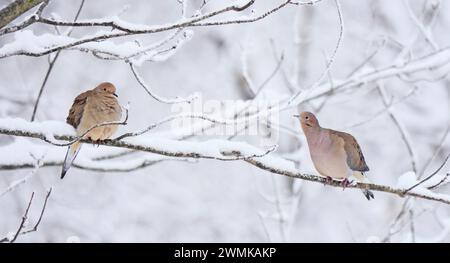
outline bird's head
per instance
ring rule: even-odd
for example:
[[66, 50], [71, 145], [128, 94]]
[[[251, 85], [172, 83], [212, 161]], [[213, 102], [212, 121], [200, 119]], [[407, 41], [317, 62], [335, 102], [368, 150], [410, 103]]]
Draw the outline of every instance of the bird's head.
[[299, 118], [303, 130], [307, 129], [308, 130], [320, 127], [319, 123], [317, 119], [313, 113], [309, 112], [301, 112], [300, 115], [295, 115], [293, 116]]
[[116, 96], [114, 97], [118, 97], [118, 95], [114, 92], [116, 92], [116, 88], [115, 87], [112, 83], [108, 82], [104, 82], [100, 84], [95, 88], [95, 90], [96, 92], [110, 94]]

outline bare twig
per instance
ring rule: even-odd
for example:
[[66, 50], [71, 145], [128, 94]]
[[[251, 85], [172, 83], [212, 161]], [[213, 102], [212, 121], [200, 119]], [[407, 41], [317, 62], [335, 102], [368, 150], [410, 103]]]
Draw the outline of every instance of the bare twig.
[[[322, 73], [318, 80], [311, 85], [310, 90], [318, 86], [327, 75], [329, 70], [330, 70], [333, 63], [338, 50], [341, 44], [344, 30], [343, 19], [341, 8], [338, 0], [335, 0], [335, 3], [338, 15], [340, 28], [339, 29], [339, 35], [334, 49], [329, 59], [325, 69]], [[294, 105], [298, 104], [296, 100], [303, 91], [304, 90], [300, 90], [290, 98], [288, 102], [288, 105], [292, 104]]]
[[284, 223], [284, 215], [280, 202], [278, 189], [274, 176], [272, 175], [271, 177], [273, 189], [275, 197], [275, 204], [277, 211], [278, 217], [278, 221], [279, 231], [283, 242], [287, 242], [286, 237]]
[[251, 0], [243, 5], [232, 5], [203, 15], [195, 16], [191, 18], [182, 20], [179, 22], [157, 27], [151, 26], [147, 26], [135, 28], [128, 28], [114, 21], [106, 21], [98, 20], [82, 22], [73, 22], [57, 21], [39, 16], [36, 22], [57, 26], [88, 27], [100, 26], [105, 27], [111, 27], [120, 31], [118, 32], [107, 33], [98, 34], [93, 36], [89, 36], [67, 43], [50, 47], [42, 51], [30, 51], [22, 50], [12, 51], [6, 54], [0, 54], [0, 58], [12, 56], [21, 55], [37, 57], [49, 54], [60, 50], [69, 49], [85, 43], [94, 42], [115, 38], [141, 34], [151, 34], [183, 28], [190, 27], [201, 27], [223, 25], [231, 24], [250, 23], [260, 20], [276, 12], [280, 9], [289, 4], [292, 0], [288, 0], [264, 13], [259, 16], [253, 18], [200, 23], [210, 18], [232, 11], [239, 12], [244, 10], [251, 6], [256, 0]]
[[420, 185], [427, 181], [436, 175], [445, 165], [450, 157], [450, 154], [448, 154], [444, 160], [444, 162], [431, 174], [417, 183], [406, 190], [405, 191], [406, 194], [408, 192]]
[[[41, 160], [37, 160], [36, 162], [29, 163], [28, 166], [30, 168], [34, 168], [30, 173], [21, 179], [15, 181], [9, 185], [6, 189], [1, 192], [0, 193], [0, 197], [1, 197], [10, 192], [13, 191], [19, 186], [23, 184], [32, 176], [37, 172], [42, 165]], [[0, 170], [3, 170], [1, 169], [2, 165], [0, 165]]]
[[127, 125], [128, 115], [128, 110], [129, 109], [125, 108], [126, 113], [125, 115], [125, 119], [122, 121], [105, 122], [103, 123], [97, 124], [91, 127], [82, 134], [82, 135], [75, 137], [75, 139], [74, 139], [69, 142], [65, 143], [61, 143], [55, 142], [50, 139], [46, 138], [43, 140], [45, 141], [56, 146], [69, 146], [77, 142], [81, 141], [84, 137], [86, 135], [92, 131], [93, 130], [100, 127], [116, 125]]
[[50, 188], [47, 192], [43, 205], [41, 210], [40, 215], [37, 222], [36, 223], [33, 228], [30, 229], [22, 232], [19, 234], [26, 234], [37, 231], [43, 217], [47, 204], [47, 203], [52, 191], [52, 188]]
[[418, 178], [420, 179], [423, 175], [426, 170], [432, 162], [437, 156], [441, 150], [443, 146], [445, 141], [446, 141], [447, 137], [450, 132], [450, 122], [449, 124], [446, 129], [446, 130], [439, 143], [438, 146], [431, 157], [430, 157], [426, 163], [423, 167], [420, 173]]
[[52, 191], [51, 187], [47, 192], [39, 217], [35, 225], [31, 228], [27, 230], [24, 230], [25, 226], [26, 221], [27, 222], [28, 218], [29, 210], [33, 201], [34, 195], [35, 194], [33, 191], [29, 201], [26, 209], [24, 214], [23, 214], [21, 222], [17, 230], [12, 238], [8, 237], [7, 237], [0, 239], [0, 243], [7, 242], [14, 243], [17, 239], [19, 235], [23, 235], [28, 234], [32, 232], [36, 232], [42, 220], [45, 211], [47, 206], [47, 203]]
[[[406, 130], [398, 118], [393, 112], [391, 109], [388, 109], [389, 115], [391, 119], [392, 120], [399, 131], [402, 139], [404, 142], [407, 149], [408, 154], [409, 154], [411, 165], [412, 170], [417, 174], [416, 160], [416, 156], [413, 150], [412, 145]], [[382, 99], [383, 103], [386, 108], [388, 108], [390, 104], [383, 84], [380, 82], [377, 87], [377, 88]]]
[[190, 96], [187, 98], [178, 98], [170, 99], [164, 98], [155, 94], [149, 87], [145, 82], [142, 77], [138, 74], [133, 63], [130, 62], [129, 65], [132, 72], [134, 76], [138, 82], [144, 89], [148, 94], [149, 95], [157, 101], [162, 103], [169, 104], [186, 103], [190, 103], [194, 100], [198, 98], [198, 96], [196, 95]]
[[414, 222], [414, 212], [413, 210], [409, 210], [410, 226], [411, 238], [411, 242], [414, 243], [416, 242], [416, 238]]
[[[113, 164], [108, 166], [101, 161], [106, 159], [102, 159], [96, 160], [95, 158], [86, 162], [86, 161], [78, 159], [75, 162], [72, 166], [79, 169], [83, 170], [107, 173], [115, 172], [116, 173], [125, 173], [135, 171], [149, 167], [160, 163], [164, 161], [175, 161], [192, 162], [192, 159], [182, 158], [163, 157], [157, 158], [148, 158], [144, 156], [127, 161], [121, 161], [121, 165], [117, 166]], [[9, 170], [28, 169], [34, 167], [34, 163], [25, 161], [24, 162], [9, 164], [0, 164], [0, 170]], [[63, 160], [54, 161], [52, 160], [47, 161], [43, 160], [39, 167], [59, 167], [63, 164]], [[17, 185], [25, 182], [29, 178], [28, 176], [19, 181], [12, 187], [17, 187]], [[15, 188], [9, 187], [1, 193], [0, 197], [7, 192], [9, 192]], [[121, 157], [116, 155], [115, 158]]]
[[[46, 74], [39, 90], [33, 110], [31, 118], [31, 122], [35, 120], [36, 113], [42, 94], [47, 82], [50, 75], [53, 69], [53, 67], [57, 60], [61, 52], [61, 50], [59, 50], [51, 60], [49, 57], [49, 66], [47, 70]], [[85, 0], [81, 0], [81, 2], [77, 12], [75, 16], [74, 21], [77, 21], [78, 18], [84, 5]], [[74, 30], [70, 30], [67, 36], [70, 36], [73, 31]]]
[[24, 227], [26, 220], [27, 222], [29, 210], [31, 206], [34, 196], [34, 192], [32, 192], [31, 196], [24, 214], [23, 214], [21, 222], [15, 234], [11, 240], [10, 239], [10, 243], [14, 243]]
[[446, 173], [446, 175], [442, 177], [442, 178], [439, 182], [434, 185], [427, 187], [429, 189], [434, 189], [448, 182], [447, 179], [449, 178], [450, 174], [450, 173]]

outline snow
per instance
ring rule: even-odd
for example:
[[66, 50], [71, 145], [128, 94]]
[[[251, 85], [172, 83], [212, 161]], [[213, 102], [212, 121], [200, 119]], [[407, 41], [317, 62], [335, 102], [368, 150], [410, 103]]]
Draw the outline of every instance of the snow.
[[[422, 180], [417, 180], [416, 177], [415, 173], [411, 171], [409, 171], [400, 176], [398, 180], [397, 187], [400, 188], [407, 189], [411, 187], [421, 181]], [[425, 188], [431, 187], [436, 185], [442, 182], [444, 185], [448, 179], [444, 181], [443, 180], [448, 177], [447, 176], [444, 171], [440, 173], [438, 173], [432, 177], [421, 184], [420, 187]], [[425, 176], [421, 179], [423, 179], [427, 176]]]
[[[292, 115], [304, 110], [316, 112], [322, 126], [351, 133], [360, 145], [370, 170], [367, 175], [373, 183], [405, 189], [417, 183], [418, 174], [412, 173], [411, 161], [403, 141], [375, 87], [382, 80], [388, 98], [413, 147], [417, 170], [421, 171], [439, 146], [440, 151], [420, 178], [425, 178], [438, 167], [449, 148], [449, 137], [440, 144], [449, 123], [448, 75], [450, 52], [449, 18], [450, 3], [442, 0], [434, 23], [425, 26], [438, 50], [427, 42], [401, 1], [366, 1], [341, 2], [345, 37], [338, 50], [328, 76], [308, 90], [324, 72], [325, 58], [335, 47], [339, 30], [334, 3], [325, 1], [313, 6], [287, 6], [258, 22], [224, 26], [192, 27], [152, 34], [140, 34], [80, 45], [61, 52], [44, 89], [34, 124], [29, 122], [38, 91], [48, 67], [47, 56], [37, 57], [15, 56], [1, 59], [0, 71], [0, 130], [17, 129], [42, 133], [53, 142], [53, 135], [75, 135], [73, 128], [63, 122], [75, 96], [103, 81], [109, 81], [117, 85], [120, 103], [131, 101], [128, 124], [120, 127], [115, 136], [128, 132], [135, 132], [181, 112], [198, 113], [196, 106], [221, 105], [220, 110], [207, 112], [219, 121], [242, 125], [246, 119], [233, 115], [252, 104], [245, 95], [244, 73], [256, 86], [265, 82], [277, 66], [280, 54], [285, 55], [281, 65], [254, 102], [274, 106], [270, 112], [278, 111], [280, 127], [271, 130], [261, 122], [260, 131], [277, 135], [274, 141], [264, 140], [264, 136], [244, 134], [233, 137], [212, 132], [211, 127], [221, 131], [229, 127], [200, 119], [189, 120], [190, 126], [161, 125], [145, 134], [124, 141], [172, 153], [188, 151], [214, 158], [234, 158], [222, 155], [223, 151], [239, 150], [243, 155], [264, 154], [273, 144], [278, 146], [276, 150], [254, 160], [277, 169], [318, 175], [311, 161], [308, 148], [298, 122]], [[288, 242], [378, 242], [384, 239], [407, 198], [375, 192], [375, 199], [368, 202], [357, 189], [341, 189], [276, 175], [241, 160], [229, 161], [178, 158], [114, 147], [83, 145], [75, 164], [86, 169], [72, 168], [64, 180], [60, 180], [61, 163], [68, 148], [55, 146], [38, 139], [0, 135], [0, 165], [27, 165], [26, 169], [0, 170], [0, 194], [11, 186], [15, 189], [0, 196], [0, 239], [17, 228], [31, 193], [35, 192], [31, 221], [42, 203], [49, 187], [54, 189], [38, 232], [19, 236], [18, 242], [244, 242], [282, 242], [279, 217], [287, 219], [283, 226]], [[195, 10], [202, 1], [188, 1], [186, 17], [182, 18], [179, 1], [158, 1], [133, 3], [124, 12], [123, 1], [87, 1], [79, 21], [113, 22], [118, 25], [138, 30], [154, 30], [193, 19], [231, 4], [243, 4], [247, 1], [210, 1], [201, 11]], [[1, 37], [0, 56], [17, 51], [42, 52], [55, 47], [94, 37], [122, 33], [109, 27], [58, 27], [60, 36], [51, 25], [37, 24]], [[407, 206], [413, 209], [415, 237], [418, 242], [449, 242], [448, 205], [412, 197]], [[131, 60], [154, 93], [161, 98], [184, 98], [196, 92], [201, 95], [194, 102], [169, 105], [154, 100], [139, 85], [124, 61], [98, 59], [90, 53], [80, 50], [101, 50], [121, 56], [138, 55]], [[427, 189], [443, 180], [448, 170], [448, 164], [432, 178], [411, 191], [448, 200], [449, 185], [445, 184], [436, 189]], [[276, 1], [256, 1], [247, 11], [223, 14], [204, 22], [222, 21], [256, 16], [277, 5]], [[72, 21], [80, 2], [70, 1], [66, 4], [50, 4], [43, 14], [59, 21]], [[391, 238], [392, 242], [411, 242], [410, 214], [407, 210]], [[415, 1], [408, 1], [419, 21], [430, 16], [421, 12], [431, 7]], [[298, 89], [303, 91], [295, 103], [286, 103]], [[376, 54], [355, 73], [350, 74], [376, 50]], [[242, 69], [243, 47], [248, 47], [245, 59], [245, 73]], [[33, 176], [29, 176], [37, 162], [48, 165], [38, 168]], [[141, 169], [137, 167], [160, 160], [157, 164]], [[13, 25], [27, 18], [26, 14], [14, 20]], [[402, 53], [403, 46], [397, 44], [411, 45], [411, 49]], [[257, 115], [247, 119], [252, 124], [259, 120]], [[193, 111], [179, 110], [184, 105]], [[63, 36], [72, 29], [71, 37]], [[237, 99], [243, 103], [229, 104]]]
[[[409, 191], [414, 193], [444, 200], [450, 203], [450, 195], [446, 194], [437, 193], [426, 188], [436, 184], [440, 182], [444, 175], [441, 176], [437, 175], [435, 177], [417, 186]], [[417, 180], [414, 172], [409, 171], [399, 177], [397, 187], [401, 189], [408, 189], [421, 181]]]
[[23, 51], [23, 52], [38, 53], [43, 52], [52, 47], [61, 45], [65, 45], [69, 43], [75, 39], [63, 36], [46, 33], [39, 36], [36, 36], [33, 31], [29, 30], [17, 31], [19, 32], [14, 33], [14, 40], [0, 48], [0, 54], [8, 54]]
[[16, 130], [23, 131], [27, 131], [33, 133], [41, 133], [47, 135], [51, 138], [53, 134], [66, 135], [70, 135], [75, 136], [75, 131], [72, 126], [63, 122], [51, 120], [47, 121], [37, 122], [30, 122], [26, 120], [19, 118], [0, 118], [0, 129]]
[[408, 188], [413, 186], [414, 185], [418, 182], [416, 178], [416, 174], [414, 172], [410, 171], [409, 171], [405, 173], [398, 178], [397, 187], [403, 189], [408, 189]]
[[[236, 157], [223, 154], [234, 151], [239, 151], [241, 156], [261, 156], [266, 154], [267, 150], [261, 149], [244, 142], [236, 142], [225, 140], [211, 140], [199, 142], [189, 141], [183, 141], [160, 137], [156, 134], [147, 135], [123, 139], [125, 142], [149, 148], [156, 151], [165, 152], [173, 154], [182, 153], [193, 153], [212, 158], [219, 158], [232, 159]], [[59, 147], [51, 145], [42, 146], [42, 144], [30, 143], [29, 139], [21, 138], [17, 138], [14, 143], [4, 146], [0, 154], [1, 163], [5, 165], [10, 165], [24, 163], [31, 163], [37, 158], [42, 162], [61, 162], [65, 154], [65, 147]], [[12, 119], [0, 119], [0, 129], [6, 129], [19, 130], [24, 132], [43, 133], [49, 138], [54, 138], [55, 135], [73, 135], [73, 129], [68, 125], [64, 123], [55, 121], [35, 122], [31, 123], [19, 118]], [[80, 157], [76, 159], [75, 163], [80, 164], [98, 169], [108, 169], [126, 170], [136, 166], [141, 163], [162, 160], [155, 153], [149, 157], [139, 158], [122, 162], [109, 161], [97, 162], [86, 158]], [[255, 158], [259, 161], [269, 166], [282, 170], [287, 170], [292, 172], [296, 172], [293, 163], [278, 157], [267, 156]], [[29, 154], [28, 158], [24, 158], [23, 153], [14, 150], [26, 148]]]

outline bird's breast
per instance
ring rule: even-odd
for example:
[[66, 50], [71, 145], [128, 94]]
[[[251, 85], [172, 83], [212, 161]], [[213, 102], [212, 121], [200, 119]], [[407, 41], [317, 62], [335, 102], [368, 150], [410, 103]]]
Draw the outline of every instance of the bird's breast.
[[346, 155], [344, 149], [338, 145], [332, 143], [334, 142], [325, 136], [322, 136], [320, 140], [313, 141], [308, 143], [310, 151], [311, 158], [316, 169], [322, 175], [340, 179], [348, 177], [350, 174], [350, 170], [347, 164], [346, 159]]

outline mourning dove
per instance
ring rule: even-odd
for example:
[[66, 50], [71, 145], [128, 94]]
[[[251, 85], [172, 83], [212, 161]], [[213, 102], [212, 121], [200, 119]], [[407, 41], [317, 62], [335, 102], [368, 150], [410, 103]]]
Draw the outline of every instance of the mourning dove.
[[[88, 130], [99, 124], [121, 120], [122, 110], [116, 98], [116, 88], [112, 83], [106, 82], [100, 84], [95, 88], [82, 93], [76, 97], [67, 117], [66, 122], [74, 127], [78, 136], [86, 135], [82, 137], [95, 141], [109, 139], [119, 126], [116, 125], [109, 125], [97, 127], [85, 134]], [[81, 147], [80, 142], [75, 142], [68, 147], [61, 174], [61, 179], [64, 177], [77, 155]]]
[[[306, 137], [310, 153], [311, 158], [316, 169], [321, 175], [332, 178], [343, 180], [344, 187], [348, 182], [348, 177], [352, 176], [362, 182], [367, 182], [367, 178], [365, 177], [363, 172], [370, 171], [368, 167], [360, 147], [355, 138], [351, 135], [347, 133], [324, 128], [321, 127], [316, 117], [311, 112], [303, 112], [299, 115], [301, 126]], [[368, 200], [374, 197], [373, 193], [367, 189], [363, 189], [363, 193]]]

